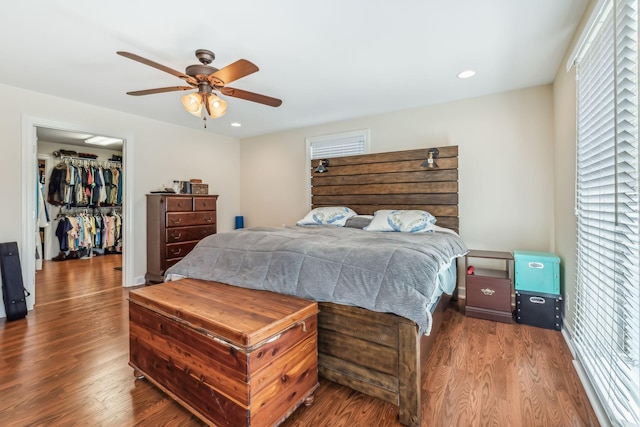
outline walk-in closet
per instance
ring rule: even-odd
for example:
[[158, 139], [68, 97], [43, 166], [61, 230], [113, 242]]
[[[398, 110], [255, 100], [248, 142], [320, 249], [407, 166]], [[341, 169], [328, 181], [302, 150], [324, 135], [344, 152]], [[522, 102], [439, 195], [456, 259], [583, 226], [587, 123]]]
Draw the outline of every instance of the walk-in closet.
[[[123, 141], [117, 141], [111, 145], [93, 145], [84, 141], [90, 140], [96, 135], [37, 128], [38, 174], [37, 196], [36, 277], [36, 306], [39, 302], [38, 294], [42, 291], [56, 295], [63, 299], [101, 290], [99, 283], [92, 279], [92, 270], [112, 269], [122, 271], [122, 252], [125, 244], [123, 237], [124, 219], [123, 214], [124, 194]], [[52, 274], [60, 278], [59, 282], [50, 280]], [[38, 281], [39, 277], [48, 277], [47, 281]], [[49, 288], [41, 289], [41, 285]]]

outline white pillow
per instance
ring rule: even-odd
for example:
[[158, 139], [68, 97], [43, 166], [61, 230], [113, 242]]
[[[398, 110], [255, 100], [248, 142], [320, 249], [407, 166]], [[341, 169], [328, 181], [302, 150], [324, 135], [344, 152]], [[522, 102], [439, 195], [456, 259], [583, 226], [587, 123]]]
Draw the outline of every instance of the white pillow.
[[320, 207], [312, 210], [302, 219], [297, 222], [297, 225], [327, 225], [344, 226], [347, 220], [352, 217], [357, 215], [356, 212], [347, 207]]
[[428, 212], [420, 210], [379, 210], [374, 213], [374, 217], [370, 224], [364, 228], [364, 230], [371, 231], [397, 232], [420, 233], [431, 231], [437, 219]]

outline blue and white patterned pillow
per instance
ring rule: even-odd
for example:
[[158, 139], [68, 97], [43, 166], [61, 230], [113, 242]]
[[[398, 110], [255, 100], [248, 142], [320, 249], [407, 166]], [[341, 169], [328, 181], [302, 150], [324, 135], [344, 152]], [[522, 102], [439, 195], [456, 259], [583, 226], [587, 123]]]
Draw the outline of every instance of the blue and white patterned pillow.
[[363, 230], [372, 231], [397, 232], [420, 233], [432, 231], [436, 219], [433, 215], [426, 211], [420, 210], [379, 210], [375, 212], [372, 222]]
[[302, 219], [297, 222], [297, 225], [327, 225], [344, 226], [347, 220], [352, 217], [357, 215], [355, 211], [347, 207], [322, 207], [320, 208], [316, 208], [312, 210]]

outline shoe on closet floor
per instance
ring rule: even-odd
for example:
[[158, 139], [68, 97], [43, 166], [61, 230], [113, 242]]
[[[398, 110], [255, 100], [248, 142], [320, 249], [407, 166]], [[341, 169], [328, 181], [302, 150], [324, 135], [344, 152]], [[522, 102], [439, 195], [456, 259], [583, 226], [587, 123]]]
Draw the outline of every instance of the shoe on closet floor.
[[57, 256], [52, 258], [53, 261], [63, 261], [67, 259], [67, 257], [65, 253], [64, 252], [60, 252]]
[[88, 249], [84, 248], [81, 248], [74, 252], [73, 251], [74, 257], [74, 258], [79, 259], [87, 259], [84, 257], [86, 257], [88, 253]]
[[78, 251], [78, 253], [79, 259], [91, 259], [92, 255], [92, 251], [89, 247], [89, 249], [82, 249]]

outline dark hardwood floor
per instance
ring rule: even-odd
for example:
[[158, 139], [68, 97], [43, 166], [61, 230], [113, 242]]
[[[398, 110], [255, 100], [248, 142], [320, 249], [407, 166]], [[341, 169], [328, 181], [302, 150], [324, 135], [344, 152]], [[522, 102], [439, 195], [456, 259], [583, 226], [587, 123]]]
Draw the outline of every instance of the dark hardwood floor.
[[[0, 426], [201, 426], [201, 422], [145, 380], [135, 380], [128, 364], [128, 290], [121, 288], [121, 258], [115, 254], [86, 260], [71, 260], [60, 262], [46, 262], [43, 270], [37, 273], [36, 308], [24, 319], [12, 322], [0, 321]], [[515, 324], [505, 324], [464, 317], [461, 305], [453, 304], [446, 314], [446, 323], [437, 340], [429, 362], [429, 370], [423, 384], [423, 426], [594, 426], [598, 423], [572, 365], [569, 350], [559, 332]], [[284, 426], [349, 426], [399, 426], [397, 408], [326, 380], [322, 379], [312, 407], [301, 407], [285, 421]]]
[[59, 302], [63, 300], [85, 296], [90, 294], [104, 292], [111, 289], [122, 287], [122, 256], [118, 254], [112, 254], [101, 256], [95, 256], [89, 259], [70, 259], [63, 261], [44, 261], [42, 270], [36, 271], [36, 306], [40, 307], [44, 305]]

